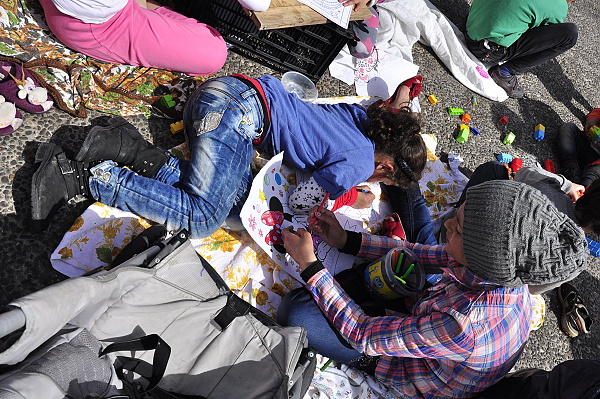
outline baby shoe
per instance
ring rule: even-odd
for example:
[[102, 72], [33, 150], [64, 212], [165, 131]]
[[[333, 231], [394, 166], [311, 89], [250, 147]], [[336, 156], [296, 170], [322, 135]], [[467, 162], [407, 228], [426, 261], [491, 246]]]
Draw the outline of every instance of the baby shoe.
[[397, 240], [406, 240], [406, 236], [405, 231], [402, 224], [399, 216], [396, 212], [391, 215], [386, 217], [383, 221], [381, 230], [379, 234], [393, 238]]
[[0, 94], [0, 136], [7, 135], [13, 132], [19, 128], [22, 124], [23, 120], [23, 116], [21, 112], [17, 109], [13, 103], [5, 101], [5, 98]]
[[52, 107], [53, 102], [46, 89], [40, 86], [31, 73], [24, 68], [23, 66], [11, 61], [0, 61], [0, 94], [17, 107], [27, 112], [34, 113], [43, 113], [48, 111]]

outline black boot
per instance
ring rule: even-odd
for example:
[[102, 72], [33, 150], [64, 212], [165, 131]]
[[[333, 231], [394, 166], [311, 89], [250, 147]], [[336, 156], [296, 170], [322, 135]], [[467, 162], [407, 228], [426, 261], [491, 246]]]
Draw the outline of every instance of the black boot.
[[90, 175], [83, 163], [69, 160], [59, 145], [48, 143], [42, 143], [36, 153], [35, 161], [38, 166], [32, 181], [32, 220], [37, 221], [43, 221], [53, 214], [59, 207], [77, 195], [90, 196], [88, 179]]
[[168, 153], [146, 141], [136, 128], [121, 117], [112, 117], [109, 122], [109, 126], [95, 126], [91, 129], [75, 159], [79, 161], [88, 163], [97, 161], [112, 160], [124, 166], [129, 166], [138, 174], [145, 177], [153, 177], [169, 158]]

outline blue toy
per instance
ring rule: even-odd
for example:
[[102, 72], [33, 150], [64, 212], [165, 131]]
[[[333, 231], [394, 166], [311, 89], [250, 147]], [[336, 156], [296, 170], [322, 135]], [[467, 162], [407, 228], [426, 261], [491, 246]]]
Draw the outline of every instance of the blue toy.
[[541, 141], [545, 136], [545, 129], [544, 125], [540, 124], [539, 124], [535, 126], [534, 131], [534, 139], [537, 141]]
[[506, 163], [506, 164], [510, 163], [513, 159], [514, 157], [510, 154], [505, 153], [501, 153], [496, 156], [498, 161], [502, 163]]
[[588, 243], [588, 247], [591, 255], [596, 257], [600, 257], [600, 243], [597, 242], [588, 238], [586, 238], [586, 239]]
[[473, 127], [470, 128], [470, 129], [474, 136], [475, 135], [479, 135], [480, 133], [480, 132], [477, 128]]

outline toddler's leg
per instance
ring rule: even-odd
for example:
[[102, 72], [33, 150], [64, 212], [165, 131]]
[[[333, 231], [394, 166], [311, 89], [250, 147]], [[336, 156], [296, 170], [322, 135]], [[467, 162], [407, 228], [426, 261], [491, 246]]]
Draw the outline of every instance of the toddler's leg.
[[568, 179], [579, 184], [582, 176], [582, 170], [590, 163], [599, 157], [591, 147], [591, 144], [580, 129], [573, 123], [564, 123], [559, 128], [557, 138], [557, 148], [558, 158], [561, 165], [563, 175]]
[[585, 167], [581, 176], [581, 182], [580, 184], [587, 187], [588, 186], [594, 181], [598, 179], [600, 179], [600, 165], [593, 165], [591, 166]]
[[368, 8], [372, 14], [370, 18], [362, 21], [352, 21], [349, 28], [353, 30], [354, 36], [353, 41], [349, 44], [349, 48], [351, 55], [357, 58], [368, 58], [374, 51], [377, 38], [379, 22], [377, 10], [373, 7]]

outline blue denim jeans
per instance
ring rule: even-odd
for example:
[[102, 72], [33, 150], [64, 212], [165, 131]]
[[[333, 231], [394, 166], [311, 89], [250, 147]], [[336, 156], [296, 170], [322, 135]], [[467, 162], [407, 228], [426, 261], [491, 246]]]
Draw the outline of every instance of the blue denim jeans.
[[191, 155], [190, 161], [171, 159], [162, 167], [154, 178], [145, 178], [125, 169], [118, 167], [111, 161], [104, 162], [91, 169], [90, 190], [94, 198], [102, 203], [135, 213], [154, 222], [165, 224], [169, 230], [176, 231], [185, 227], [196, 238], [207, 237], [221, 226], [231, 214], [238, 212], [247, 196], [251, 181], [250, 165], [253, 153], [252, 140], [261, 136], [263, 124], [263, 110], [256, 90], [233, 77], [222, 77], [207, 81], [200, 86], [189, 100], [184, 110], [184, 121], [186, 138]]
[[[307, 330], [309, 345], [323, 355], [339, 362], [370, 371], [369, 358], [351, 347], [322, 313], [309, 291], [304, 288], [299, 288], [291, 292], [284, 297], [277, 312], [277, 319], [280, 324], [287, 325], [302, 326]], [[394, 186], [386, 186], [385, 188], [393, 210], [398, 212], [406, 232], [408, 241], [432, 245], [437, 244], [431, 224], [430, 215], [417, 184], [405, 190]], [[342, 286], [357, 286], [357, 281], [346, 281], [345, 275], [344, 279], [338, 280]], [[351, 291], [346, 292], [358, 303], [364, 302], [364, 298], [355, 297]], [[433, 280], [439, 280], [439, 275], [431, 275]]]

